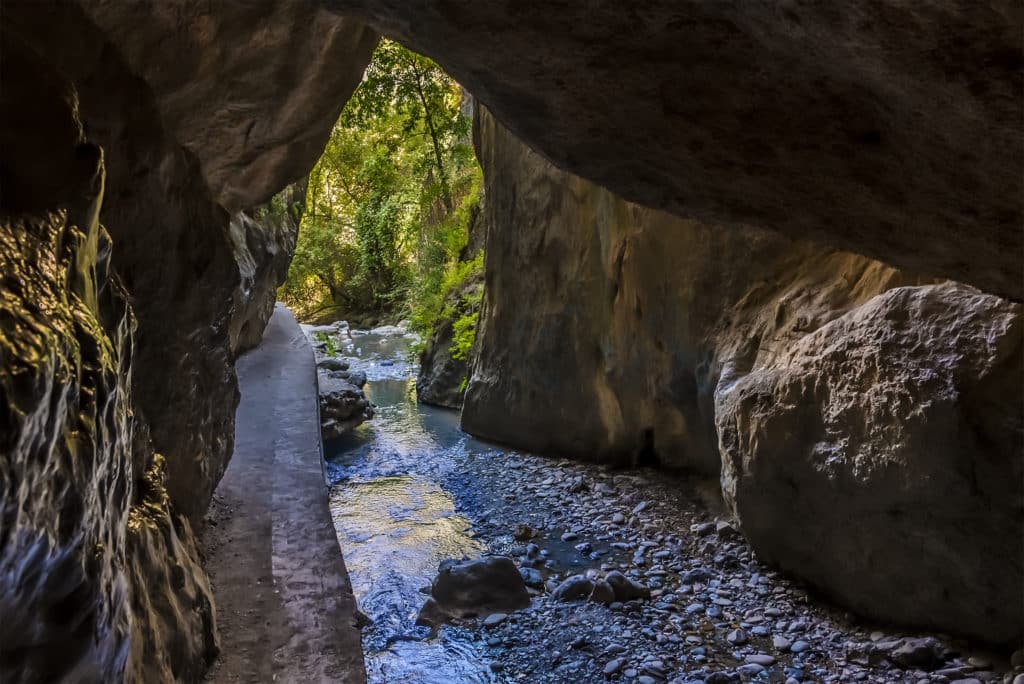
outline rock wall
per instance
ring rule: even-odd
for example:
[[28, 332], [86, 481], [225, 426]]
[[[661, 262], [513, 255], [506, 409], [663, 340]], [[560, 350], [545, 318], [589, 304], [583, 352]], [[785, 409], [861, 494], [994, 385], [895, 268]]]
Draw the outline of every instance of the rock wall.
[[298, 236], [298, 230], [304, 210], [308, 179], [302, 179], [281, 193], [279, 207], [268, 202], [249, 212], [239, 212], [232, 219], [230, 225], [230, 237], [240, 276], [240, 282], [234, 293], [234, 308], [237, 313], [232, 318], [229, 334], [230, 349], [236, 354], [258, 345], [274, 308], [277, 288], [285, 281]]
[[485, 306], [478, 331], [477, 356], [464, 403], [462, 426], [474, 434], [535, 450], [614, 462], [651, 463], [721, 475], [725, 494], [759, 555], [806, 579], [852, 609], [876, 617], [1007, 643], [1024, 634], [1018, 593], [1024, 582], [1024, 440], [1020, 306], [958, 284], [937, 285], [869, 259], [751, 228], [724, 231], [628, 203], [610, 192], [554, 167], [482, 112], [478, 151], [484, 169], [487, 229]]
[[4, 432], [0, 474], [3, 635], [0, 639], [0, 679], [7, 681], [197, 681], [217, 647], [213, 611], [192, 535], [230, 458], [237, 393], [234, 355], [257, 340], [294, 236], [237, 215], [308, 171], [368, 59], [377, 37], [364, 26], [297, 1], [271, 4], [186, 2], [178, 3], [14, 2], [3, 5], [0, 177], [3, 211], [3, 356], [0, 368]]
[[534, 5], [513, 0], [468, 3], [461, 0], [319, 0], [325, 6], [364, 19], [382, 33], [434, 58], [524, 140], [552, 161], [635, 202], [701, 221], [712, 230], [753, 225], [867, 255], [914, 272], [952, 278], [1018, 300], [1023, 299], [1024, 211], [1024, 132], [1019, 121], [1024, 85], [1024, 7], [1017, 1], [967, 2], [872, 0], [861, 2], [650, 0], [641, 3], [601, 0]]
[[24, 128], [4, 127], [0, 142], [4, 152], [0, 175], [5, 192], [0, 207], [0, 428], [0, 664], [0, 680], [15, 682], [58, 681], [196, 681], [216, 649], [214, 618], [206, 577], [199, 567], [189, 521], [171, 509], [164, 483], [164, 457], [154, 451], [146, 426], [131, 403], [136, 323], [123, 283], [111, 271], [112, 241], [99, 221], [106, 177], [102, 149], [85, 141], [72, 87], [16, 37], [3, 35], [4, 69], [32, 75], [30, 80], [5, 79], [0, 111], [5, 122], [34, 123]]

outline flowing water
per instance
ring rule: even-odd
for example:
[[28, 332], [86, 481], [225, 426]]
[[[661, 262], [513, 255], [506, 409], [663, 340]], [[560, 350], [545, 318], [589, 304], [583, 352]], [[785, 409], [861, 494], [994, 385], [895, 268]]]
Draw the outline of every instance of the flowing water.
[[479, 557], [487, 548], [475, 535], [471, 519], [459, 512], [452, 492], [460, 487], [459, 464], [495, 450], [459, 431], [457, 412], [416, 404], [414, 367], [408, 359], [409, 338], [401, 334], [342, 333], [341, 352], [354, 369], [367, 373], [366, 397], [378, 407], [376, 417], [353, 431], [324, 445], [334, 522], [360, 609], [374, 621], [362, 634], [370, 683], [501, 682], [485, 661], [480, 644], [462, 627], [448, 625], [435, 634], [414, 623], [426, 596], [421, 590], [429, 586], [442, 559]]

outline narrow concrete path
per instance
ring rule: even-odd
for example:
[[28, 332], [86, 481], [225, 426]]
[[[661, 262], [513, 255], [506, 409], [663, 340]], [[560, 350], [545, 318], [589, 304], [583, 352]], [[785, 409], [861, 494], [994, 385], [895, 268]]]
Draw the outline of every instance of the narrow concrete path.
[[222, 654], [207, 677], [214, 682], [365, 682], [360, 635], [355, 623], [356, 605], [331, 519], [322, 467], [314, 356], [291, 312], [277, 305], [260, 346], [239, 359], [237, 365], [241, 394], [236, 420], [234, 456], [216, 492], [204, 544], [216, 602]]

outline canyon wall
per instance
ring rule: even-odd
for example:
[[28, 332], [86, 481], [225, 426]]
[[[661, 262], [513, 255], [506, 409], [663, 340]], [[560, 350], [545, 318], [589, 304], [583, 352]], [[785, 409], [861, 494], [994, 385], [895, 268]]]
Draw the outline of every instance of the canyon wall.
[[618, 463], [654, 463], [721, 476], [726, 499], [759, 555], [806, 580], [861, 614], [1010, 644], [1024, 633], [1018, 589], [1024, 585], [1024, 404], [1021, 306], [955, 283], [938, 284], [866, 258], [752, 228], [722, 230], [636, 205], [555, 167], [524, 145], [484, 110], [478, 123], [478, 152], [485, 174], [486, 286], [475, 359], [461, 418], [467, 432], [526, 448]]
[[0, 602], [5, 618], [0, 641], [0, 679], [7, 681], [197, 681], [217, 648], [213, 605], [192, 535], [230, 458], [237, 390], [234, 355], [258, 342], [294, 242], [294, 225], [242, 214], [309, 170], [377, 42], [373, 31], [300, 1], [277, 3], [115, 3], [84, 1], [63, 3], [4, 2], [0, 179], [3, 235], [2, 414]]

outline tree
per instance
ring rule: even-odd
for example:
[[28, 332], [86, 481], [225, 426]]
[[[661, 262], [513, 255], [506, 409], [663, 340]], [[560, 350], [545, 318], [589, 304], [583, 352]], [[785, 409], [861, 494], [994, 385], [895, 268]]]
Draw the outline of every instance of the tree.
[[319, 310], [327, 317], [396, 314], [408, 315], [430, 292], [441, 287], [443, 275], [466, 240], [465, 202], [478, 186], [479, 169], [469, 143], [470, 120], [460, 109], [464, 95], [460, 87], [430, 60], [385, 39], [377, 49], [363, 79], [335, 126], [322, 156], [311, 173], [296, 254], [280, 297], [305, 318]]

